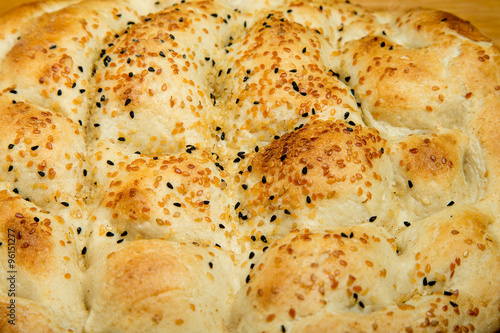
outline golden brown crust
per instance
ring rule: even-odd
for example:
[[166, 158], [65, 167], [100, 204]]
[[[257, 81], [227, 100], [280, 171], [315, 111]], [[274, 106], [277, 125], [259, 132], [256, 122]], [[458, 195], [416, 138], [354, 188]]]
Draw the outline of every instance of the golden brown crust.
[[[0, 18], [0, 253], [9, 256], [9, 232], [16, 241], [18, 327], [0, 318], [0, 331], [95, 332], [493, 332], [500, 329], [500, 226], [500, 131], [500, 50], [469, 23], [447, 13], [422, 8], [399, 12], [369, 11], [344, 1], [134, 0], [71, 0], [45, 2], [20, 8]], [[0, 305], [5, 306], [12, 297], [1, 287]], [[0, 279], [9, 277], [7, 262], [1, 262]]]

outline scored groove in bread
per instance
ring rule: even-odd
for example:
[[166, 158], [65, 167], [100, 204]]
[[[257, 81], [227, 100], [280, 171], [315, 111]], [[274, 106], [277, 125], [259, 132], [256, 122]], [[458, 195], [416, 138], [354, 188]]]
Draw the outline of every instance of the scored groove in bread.
[[[397, 12], [370, 11], [346, 2], [240, 1], [51, 1], [25, 6], [0, 17], [0, 116], [3, 129], [0, 139], [1, 252], [6, 258], [9, 228], [16, 231], [18, 245], [18, 330], [57, 332], [257, 332], [494, 331], [500, 329], [500, 283], [496, 273], [500, 267], [499, 120], [500, 112], [500, 58], [498, 48], [469, 23], [447, 13], [424, 9]], [[9, 333], [14, 328], [2, 317], [0, 329]], [[0, 304], [8, 304], [7, 289], [2, 286]], [[9, 271], [3, 262], [2, 277]]]

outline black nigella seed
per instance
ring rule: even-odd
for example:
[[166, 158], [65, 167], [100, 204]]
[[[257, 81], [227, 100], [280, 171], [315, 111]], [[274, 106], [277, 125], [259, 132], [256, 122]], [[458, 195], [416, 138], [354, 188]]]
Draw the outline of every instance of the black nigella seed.
[[265, 184], [266, 184], [267, 181], [265, 176], [263, 176], [262, 179], [262, 183]]
[[412, 224], [410, 222], [406, 221], [404, 221], [404, 225], [407, 227], [408, 227]]
[[10, 165], [8, 170], [9, 172], [13, 170], [13, 166], [11, 165]]
[[250, 281], [250, 275], [247, 275], [246, 279], [246, 283], [249, 283]]
[[451, 306], [452, 305], [454, 307], [458, 307], [458, 304], [451, 301], [449, 302]]
[[219, 228], [223, 229], [226, 227], [222, 224], [219, 224]]
[[119, 136], [118, 141], [120, 141], [124, 142], [125, 140], [125, 138], [124, 137], [120, 137]]
[[114, 235], [114, 233], [109, 231], [106, 233], [107, 238], [108, 237], [113, 237]]
[[80, 234], [82, 230], [81, 226], [80, 228], [79, 226], [77, 229], [77, 234]]
[[181, 203], [175, 202], [177, 203], [172, 204], [177, 207], [181, 207]]
[[270, 222], [274, 222], [276, 220], [277, 216], [276, 215], [272, 215], [271, 220], [270, 218]]
[[87, 251], [87, 249], [88, 248], [84, 247], [81, 252], [83, 256], [84, 255], [85, 255]]
[[173, 189], [174, 188], [172, 184], [169, 182], [167, 182], [167, 187], [171, 189]]
[[305, 175], [306, 175], [308, 171], [307, 167], [304, 167], [302, 170], [302, 174]]
[[107, 164], [113, 166], [114, 164], [111, 160], [107, 160]]
[[249, 257], [249, 259], [253, 259], [255, 255], [255, 253], [254, 252], [250, 252]]
[[412, 189], [413, 185], [412, 181], [408, 180], [408, 185], [410, 189], [411, 187]]
[[134, 115], [134, 111], [130, 111], [129, 114], [132, 119], [134, 119], [135, 113]]
[[287, 209], [285, 209], [284, 212], [285, 214], [289, 215], [292, 213]]
[[430, 286], [434, 286], [436, 283], [436, 281], [429, 281], [428, 284]]
[[248, 185], [244, 184], [242, 184], [242, 188], [245, 190], [249, 189], [248, 188]]
[[342, 237], [347, 238], [348, 238], [348, 235], [343, 232], [341, 234]]
[[251, 239], [252, 241], [256, 241], [256, 237], [253, 235], [252, 234]]
[[428, 285], [427, 279], [425, 276], [423, 279], [423, 285], [426, 286]]
[[62, 205], [66, 207], [70, 206], [69, 205], [69, 203], [65, 202], [61, 202]]
[[374, 222], [377, 218], [377, 216], [372, 216], [371, 218], [370, 216], [369, 222]]
[[41, 171], [38, 171], [38, 174], [42, 177], [46, 176], [45, 175], [45, 173]]
[[119, 236], [123, 237], [127, 236], [128, 232], [126, 231], [125, 231]]
[[285, 154], [286, 155], [282, 155], [280, 158], [281, 161], [284, 161], [286, 159], [287, 155]]
[[267, 243], [267, 240], [265, 236], [263, 234], [260, 239], [261, 239], [262, 242]]
[[13, 144], [9, 144], [8, 149], [13, 149], [15, 145]]
[[127, 99], [125, 102], [125, 106], [127, 106], [131, 103], [131, 99]]
[[445, 296], [449, 296], [453, 295], [453, 293], [448, 291], [444, 291], [443, 293]]
[[306, 197], [306, 201], [309, 205], [310, 204], [312, 200], [311, 200], [310, 196], [308, 196]]
[[447, 206], [451, 206], [454, 205], [454, 201], [450, 201], [447, 205]]

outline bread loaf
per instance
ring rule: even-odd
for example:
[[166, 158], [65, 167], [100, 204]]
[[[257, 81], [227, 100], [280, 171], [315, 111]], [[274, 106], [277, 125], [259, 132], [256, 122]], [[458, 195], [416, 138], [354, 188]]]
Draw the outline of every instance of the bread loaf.
[[28, 4], [0, 16], [0, 274], [0, 332], [495, 332], [500, 330], [500, 55], [499, 48], [470, 24], [448, 13], [427, 9], [400, 11], [371, 11], [345, 1], [135, 0], [66, 0]]

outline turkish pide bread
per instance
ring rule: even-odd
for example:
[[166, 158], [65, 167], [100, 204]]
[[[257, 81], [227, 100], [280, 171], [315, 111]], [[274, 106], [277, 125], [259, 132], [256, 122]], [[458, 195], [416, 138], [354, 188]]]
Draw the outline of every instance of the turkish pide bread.
[[496, 332], [500, 327], [500, 51], [472, 25], [448, 13], [424, 9], [387, 12], [367, 10], [346, 1], [238, 1], [73, 0], [41, 2], [20, 7], [0, 17], [0, 281], [0, 332]]

